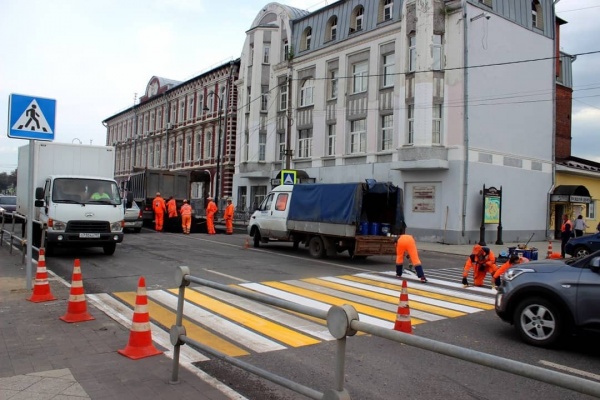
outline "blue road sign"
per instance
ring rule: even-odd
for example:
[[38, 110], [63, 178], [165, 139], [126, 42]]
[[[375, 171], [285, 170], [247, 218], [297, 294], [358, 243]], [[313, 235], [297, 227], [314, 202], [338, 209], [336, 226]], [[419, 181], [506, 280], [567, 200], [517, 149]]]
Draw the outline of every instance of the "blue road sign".
[[8, 137], [22, 139], [30, 139], [46, 141], [54, 141], [55, 135], [56, 100], [39, 97], [11, 94], [9, 100]]

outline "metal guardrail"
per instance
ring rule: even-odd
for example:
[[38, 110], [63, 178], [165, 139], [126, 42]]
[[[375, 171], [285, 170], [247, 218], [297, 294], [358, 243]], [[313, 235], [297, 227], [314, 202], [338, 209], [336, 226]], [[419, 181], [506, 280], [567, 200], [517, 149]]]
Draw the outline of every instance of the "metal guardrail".
[[[352, 305], [332, 306], [327, 312], [325, 311], [257, 293], [247, 291], [190, 275], [190, 269], [184, 265], [176, 268], [175, 281], [179, 288], [176, 321], [170, 331], [170, 340], [174, 347], [171, 383], [178, 383], [180, 348], [182, 344], [191, 344], [215, 357], [312, 399], [323, 400], [348, 400], [352, 398], [344, 386], [344, 377], [346, 342], [346, 337], [355, 335], [358, 331], [455, 358], [575, 391], [584, 394], [600, 397], [600, 383], [489, 354], [381, 327], [360, 321], [358, 313]], [[337, 341], [334, 377], [332, 387], [323, 393], [235, 358], [228, 356], [186, 336], [186, 329], [182, 324], [185, 289], [191, 282], [278, 307], [326, 320], [329, 331]]]
[[[3, 246], [5, 239], [5, 235], [8, 236], [6, 240], [9, 246], [9, 253], [12, 254], [13, 248], [16, 240], [20, 246], [22, 255], [21, 264], [25, 263], [25, 259], [27, 246], [27, 239], [16, 234], [15, 225], [21, 225], [26, 223], [28, 217], [14, 212], [10, 213], [4, 212], [0, 212], [0, 246]], [[41, 236], [40, 242], [43, 247], [44, 233], [40, 228]], [[9, 214], [11, 219], [8, 225], [10, 225], [10, 229], [7, 228], [6, 218]], [[34, 224], [42, 225], [40, 221], [32, 220]], [[39, 247], [32, 246], [32, 249], [39, 251]]]

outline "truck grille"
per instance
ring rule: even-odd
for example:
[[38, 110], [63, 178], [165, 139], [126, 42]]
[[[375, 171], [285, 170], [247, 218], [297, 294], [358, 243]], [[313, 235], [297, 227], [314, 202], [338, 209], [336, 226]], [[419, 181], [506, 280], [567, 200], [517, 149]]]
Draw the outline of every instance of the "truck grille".
[[79, 233], [84, 232], [110, 232], [110, 224], [106, 221], [70, 221], [67, 225], [66, 232], [75, 232]]

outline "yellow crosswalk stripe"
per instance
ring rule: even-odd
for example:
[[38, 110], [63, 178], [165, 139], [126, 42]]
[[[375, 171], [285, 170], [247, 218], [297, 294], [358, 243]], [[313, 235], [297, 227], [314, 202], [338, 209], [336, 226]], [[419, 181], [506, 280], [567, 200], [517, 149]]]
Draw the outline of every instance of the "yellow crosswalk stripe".
[[[186, 335], [190, 338], [207, 346], [233, 357], [239, 356], [250, 355], [247, 351], [200, 327], [194, 322], [184, 317], [184, 325], [186, 329]], [[150, 318], [168, 329], [174, 324], [176, 316], [174, 312], [151, 300], [148, 300], [148, 307]], [[136, 292], [119, 292], [112, 294], [134, 308], [135, 306]]]
[[[237, 308], [226, 303], [205, 295], [193, 290], [186, 290], [185, 295], [186, 300], [194, 303], [203, 308], [208, 309], [216, 313], [226, 317], [226, 318], [287, 345], [297, 347], [315, 344], [321, 341], [298, 332], [285, 326], [281, 325], [259, 316]], [[170, 289], [169, 291], [178, 295], [178, 289]]]
[[[264, 282], [261, 284], [281, 290], [303, 296], [315, 300], [320, 301], [324, 303], [341, 306], [345, 304], [352, 304], [358, 312], [364, 314], [388, 321], [395, 321], [397, 317], [397, 314], [392, 312], [383, 310], [378, 308], [357, 303], [333, 296], [327, 295], [314, 291], [297, 287], [295, 286], [280, 282]], [[424, 323], [426, 321], [412, 317], [410, 318], [413, 325]]]
[[[409, 294], [413, 293], [434, 299], [437, 299], [454, 303], [478, 308], [486, 310], [494, 309], [494, 305], [461, 298], [453, 296], [435, 293], [421, 289], [416, 289], [412, 287], [408, 289]], [[339, 278], [383, 288], [400, 291], [401, 283], [397, 284], [390, 284], [373, 280], [363, 278], [351, 275], [346, 275], [344, 276], [339, 276]]]
[[[316, 278], [310, 278], [308, 279], [303, 279], [303, 281], [317, 285], [326, 287], [342, 291], [385, 302], [392, 304], [398, 304], [400, 298], [393, 296], [387, 295], [366, 290], [343, 285]], [[444, 308], [414, 301], [409, 298], [409, 305], [411, 309], [423, 311], [433, 314], [439, 315], [451, 318], [458, 317], [466, 315], [466, 313], [459, 311], [451, 310]]]

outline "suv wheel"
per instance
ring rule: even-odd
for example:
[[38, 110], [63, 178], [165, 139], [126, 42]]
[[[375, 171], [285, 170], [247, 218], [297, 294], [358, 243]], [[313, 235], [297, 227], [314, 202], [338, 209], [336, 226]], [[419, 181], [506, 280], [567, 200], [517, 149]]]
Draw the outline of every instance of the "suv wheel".
[[573, 254], [574, 257], [584, 257], [590, 254], [590, 251], [584, 246], [580, 246], [576, 248], [575, 247]]
[[559, 338], [562, 333], [563, 327], [562, 318], [557, 307], [545, 299], [536, 297], [523, 300], [518, 306], [515, 311], [513, 320], [515, 328], [520, 336], [525, 342], [535, 346], [546, 347], [555, 343]]

